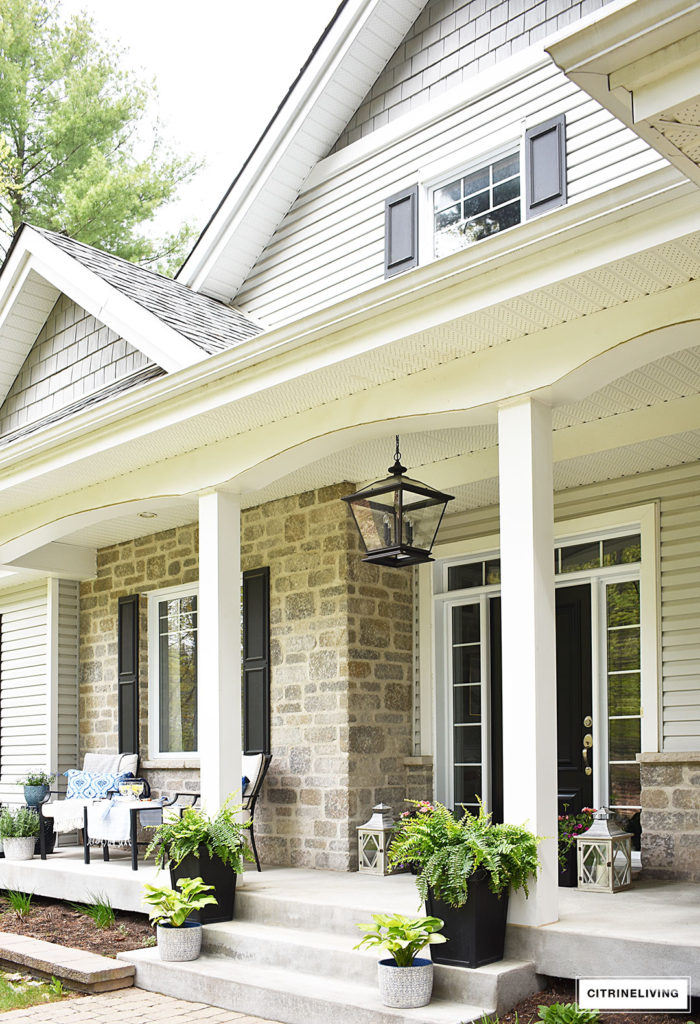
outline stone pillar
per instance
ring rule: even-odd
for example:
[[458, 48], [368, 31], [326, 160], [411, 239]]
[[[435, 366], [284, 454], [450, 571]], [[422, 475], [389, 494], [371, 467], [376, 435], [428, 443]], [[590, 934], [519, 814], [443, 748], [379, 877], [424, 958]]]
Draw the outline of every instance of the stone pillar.
[[643, 877], [696, 882], [700, 881], [700, 752], [638, 753], [641, 770], [642, 837], [641, 841]]
[[511, 898], [510, 922], [535, 926], [557, 920], [558, 912], [556, 832], [557, 828], [556, 679], [553, 552], [554, 548], [551, 409], [527, 397], [500, 408], [498, 417], [499, 437], [500, 536], [502, 589], [503, 759], [504, 817], [509, 822], [525, 825], [544, 839], [539, 848], [541, 867], [537, 882], [531, 886], [529, 901], [520, 892]]
[[241, 672], [241, 573], [240, 550], [240, 503], [237, 496], [215, 491], [199, 498], [198, 705], [198, 721], [202, 804], [209, 813], [216, 812], [231, 791], [240, 793], [242, 773]]

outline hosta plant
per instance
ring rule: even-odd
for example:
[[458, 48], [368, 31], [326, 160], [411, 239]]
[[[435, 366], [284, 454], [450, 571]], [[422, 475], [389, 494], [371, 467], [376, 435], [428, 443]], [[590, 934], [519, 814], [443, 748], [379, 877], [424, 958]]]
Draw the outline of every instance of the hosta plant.
[[467, 902], [469, 878], [479, 870], [486, 873], [490, 890], [499, 895], [510, 889], [523, 889], [528, 895], [528, 882], [538, 871], [537, 837], [523, 826], [491, 823], [491, 815], [480, 809], [477, 817], [466, 812], [459, 818], [443, 805], [436, 804], [431, 812], [417, 815], [404, 823], [394, 839], [389, 852], [389, 860], [392, 867], [412, 862], [418, 869], [416, 881], [421, 900], [425, 900], [430, 888], [436, 898], [453, 907], [461, 907]]
[[215, 887], [204, 884], [201, 876], [193, 879], [180, 877], [177, 881], [178, 890], [164, 885], [160, 887], [144, 884], [144, 901], [150, 905], [149, 918], [153, 924], [165, 924], [174, 927], [181, 927], [192, 912], [200, 909], [209, 904], [217, 904], [216, 898], [209, 894]]
[[381, 947], [387, 949], [392, 955], [398, 967], [410, 967], [416, 955], [427, 945], [446, 942], [446, 938], [438, 933], [443, 926], [443, 921], [435, 917], [420, 917], [412, 918], [399, 914], [373, 914], [373, 923], [361, 923], [356, 926], [366, 933], [363, 938], [354, 948], [364, 948]]
[[600, 1015], [598, 1009], [583, 1009], [576, 1003], [555, 1003], [555, 1004], [539, 1006], [539, 1020], [545, 1024], [597, 1024]]

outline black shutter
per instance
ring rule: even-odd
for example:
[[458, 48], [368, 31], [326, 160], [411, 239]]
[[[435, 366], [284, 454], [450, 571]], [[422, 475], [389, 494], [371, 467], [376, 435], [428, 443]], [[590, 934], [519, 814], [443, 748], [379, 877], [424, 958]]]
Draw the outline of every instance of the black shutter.
[[567, 200], [566, 151], [566, 124], [564, 115], [560, 115], [528, 130], [525, 134], [525, 147], [526, 215], [528, 219], [564, 204]]
[[138, 697], [139, 639], [139, 594], [119, 598], [118, 605], [118, 740], [120, 753], [139, 753], [139, 701]]
[[387, 278], [417, 266], [418, 262], [418, 186], [415, 185], [385, 200], [385, 255], [384, 276]]
[[270, 753], [270, 676], [269, 567], [258, 569], [244, 571], [243, 576], [242, 622], [243, 626], [243, 752], [247, 754]]

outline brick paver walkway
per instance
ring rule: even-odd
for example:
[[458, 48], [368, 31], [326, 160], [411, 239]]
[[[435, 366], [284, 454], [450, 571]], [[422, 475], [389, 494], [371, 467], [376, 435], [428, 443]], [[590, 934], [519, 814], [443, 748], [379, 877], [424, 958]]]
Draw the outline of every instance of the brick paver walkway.
[[168, 1024], [172, 1021], [176, 1024], [233, 1024], [279, 1024], [241, 1013], [204, 1004], [185, 1001], [135, 988], [129, 988], [106, 994], [81, 997], [3, 1013], [0, 1018], [3, 1024], [93, 1024]]

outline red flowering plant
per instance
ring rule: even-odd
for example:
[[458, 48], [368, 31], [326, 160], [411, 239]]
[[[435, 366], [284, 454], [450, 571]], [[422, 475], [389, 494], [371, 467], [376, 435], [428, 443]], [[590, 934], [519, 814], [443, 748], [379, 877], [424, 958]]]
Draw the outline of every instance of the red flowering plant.
[[[577, 837], [588, 829], [592, 825], [593, 817], [596, 812], [596, 808], [584, 807], [581, 812], [574, 814], [565, 813], [558, 816], [558, 859], [562, 868], [566, 867], [566, 858], [569, 851], [574, 845]], [[568, 811], [568, 805], [564, 804], [564, 811]]]

